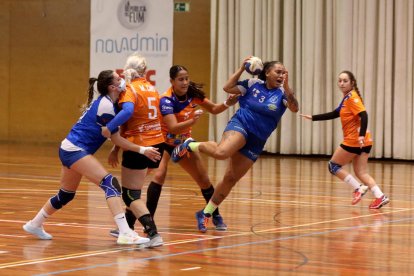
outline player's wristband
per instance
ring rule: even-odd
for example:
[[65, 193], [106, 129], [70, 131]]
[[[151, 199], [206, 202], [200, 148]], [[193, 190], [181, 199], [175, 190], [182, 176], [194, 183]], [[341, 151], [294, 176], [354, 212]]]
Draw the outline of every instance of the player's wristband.
[[230, 106], [227, 104], [227, 100], [226, 99], [223, 103], [224, 106], [228, 108]]
[[149, 147], [140, 146], [139, 153], [143, 155], [144, 155], [145, 152]]

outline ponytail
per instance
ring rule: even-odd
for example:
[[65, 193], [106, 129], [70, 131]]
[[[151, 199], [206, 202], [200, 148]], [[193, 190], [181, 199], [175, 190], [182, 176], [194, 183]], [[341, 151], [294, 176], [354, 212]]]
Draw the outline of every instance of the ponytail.
[[92, 102], [94, 95], [95, 92], [94, 87], [95, 82], [97, 82], [98, 93], [101, 95], [105, 96], [109, 93], [108, 86], [112, 84], [114, 77], [114, 71], [110, 70], [106, 70], [99, 73], [98, 78], [94, 78], [94, 77], [89, 78], [89, 86], [87, 91], [88, 97], [86, 103], [81, 106], [81, 111], [83, 112], [88, 108], [89, 108]]
[[89, 86], [87, 91], [88, 97], [86, 103], [84, 103], [81, 107], [81, 112], [84, 112], [90, 105], [92, 101], [94, 94], [94, 85], [97, 80], [97, 78], [91, 77], [93, 78], [89, 78]]
[[190, 81], [187, 93], [188, 97], [193, 98], [198, 98], [202, 100], [206, 97], [205, 94], [205, 93], [202, 89], [204, 85], [202, 84], [197, 83]]

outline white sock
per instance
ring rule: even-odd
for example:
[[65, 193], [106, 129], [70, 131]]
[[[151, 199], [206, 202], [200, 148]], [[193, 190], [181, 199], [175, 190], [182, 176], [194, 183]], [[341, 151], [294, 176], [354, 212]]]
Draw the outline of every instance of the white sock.
[[46, 220], [49, 216], [43, 208], [37, 213], [37, 214], [31, 221], [31, 225], [35, 227], [41, 227]]
[[115, 214], [114, 219], [117, 225], [120, 232], [121, 233], [127, 233], [132, 230], [130, 229], [126, 220], [125, 215], [124, 213], [120, 213], [116, 215]]
[[375, 186], [371, 188], [371, 192], [372, 192], [375, 198], [381, 198], [384, 194], [381, 190], [378, 185], [375, 185]]
[[344, 178], [344, 182], [352, 186], [354, 190], [358, 189], [361, 185], [351, 174], [349, 174]]

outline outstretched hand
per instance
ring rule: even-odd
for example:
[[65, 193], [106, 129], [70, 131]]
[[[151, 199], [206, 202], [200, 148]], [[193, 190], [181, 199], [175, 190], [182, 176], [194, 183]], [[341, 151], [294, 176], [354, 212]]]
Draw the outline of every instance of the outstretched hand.
[[300, 116], [306, 119], [311, 120], [312, 120], [312, 115], [303, 114], [299, 114]]

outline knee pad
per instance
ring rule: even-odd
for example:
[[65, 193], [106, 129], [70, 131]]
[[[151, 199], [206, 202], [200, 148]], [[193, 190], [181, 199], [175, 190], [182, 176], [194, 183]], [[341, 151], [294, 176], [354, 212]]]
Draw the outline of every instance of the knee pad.
[[130, 207], [131, 203], [136, 200], [140, 199], [141, 195], [141, 190], [133, 190], [123, 187], [122, 188], [122, 196], [123, 200], [127, 207]]
[[328, 168], [330, 173], [334, 175], [336, 175], [336, 174], [342, 167], [342, 166], [338, 164], [333, 162], [330, 160], [328, 163]]
[[114, 177], [110, 174], [109, 174], [103, 178], [101, 182], [99, 187], [103, 190], [104, 190], [106, 199], [110, 198], [111, 197], [117, 197], [121, 196], [121, 187], [116, 177]]
[[61, 209], [61, 208], [72, 200], [75, 196], [75, 194], [76, 192], [67, 191], [62, 189], [60, 189], [58, 193], [50, 199], [50, 202], [53, 208], [57, 209]]

